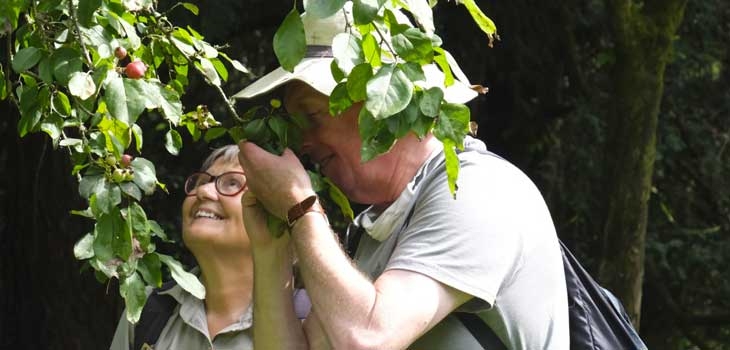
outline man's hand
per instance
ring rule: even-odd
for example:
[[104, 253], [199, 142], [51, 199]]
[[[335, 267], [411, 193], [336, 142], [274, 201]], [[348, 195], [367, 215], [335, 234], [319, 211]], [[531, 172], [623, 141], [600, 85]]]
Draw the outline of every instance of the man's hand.
[[315, 194], [308, 175], [300, 161], [290, 149], [285, 149], [281, 157], [268, 152], [251, 142], [241, 141], [239, 145], [239, 161], [247, 177], [247, 183], [249, 190], [255, 194], [256, 198], [269, 212], [282, 220], [286, 220], [288, 210], [293, 206], [311, 195]]

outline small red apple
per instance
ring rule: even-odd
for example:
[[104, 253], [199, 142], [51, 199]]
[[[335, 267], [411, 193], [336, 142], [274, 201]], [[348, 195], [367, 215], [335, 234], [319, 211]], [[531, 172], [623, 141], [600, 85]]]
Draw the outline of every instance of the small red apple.
[[114, 53], [117, 59], [121, 60], [127, 57], [127, 52], [125, 48], [120, 46], [115, 49]]
[[147, 69], [147, 66], [143, 62], [139, 60], [135, 60], [127, 65], [125, 69], [126, 76], [132, 79], [138, 79], [144, 76]]
[[132, 159], [133, 161], [133, 156], [132, 156], [128, 154], [123, 154], [120, 161], [121, 166], [125, 168], [130, 166]]

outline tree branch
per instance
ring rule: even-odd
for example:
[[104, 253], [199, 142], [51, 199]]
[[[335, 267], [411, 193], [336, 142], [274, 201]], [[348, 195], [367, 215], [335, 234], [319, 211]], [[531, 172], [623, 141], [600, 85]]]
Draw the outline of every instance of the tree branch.
[[68, 1], [69, 14], [70, 14], [72, 22], [74, 25], [76, 38], [80, 45], [82, 49], [83, 55], [89, 68], [93, 68], [94, 66], [89, 52], [86, 46], [82, 36], [81, 27], [78, 21], [77, 9], [73, 1]]

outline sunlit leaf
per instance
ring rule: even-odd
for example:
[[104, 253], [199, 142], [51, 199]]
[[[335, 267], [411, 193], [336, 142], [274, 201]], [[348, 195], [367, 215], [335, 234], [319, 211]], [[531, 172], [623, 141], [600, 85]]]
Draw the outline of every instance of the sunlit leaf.
[[482, 31], [488, 35], [489, 41], [490, 47], [496, 33], [496, 26], [493, 21], [486, 16], [476, 4], [475, 0], [460, 0], [456, 3], [460, 3], [465, 6], [472, 17]]
[[88, 233], [78, 241], [75, 244], [73, 249], [74, 255], [78, 260], [83, 260], [88, 259], [94, 256], [93, 245], [94, 240], [94, 236], [90, 233]]
[[384, 65], [367, 84], [367, 99], [365, 103], [365, 108], [372, 114], [375, 119], [383, 119], [401, 111], [407, 106], [411, 99], [413, 94], [413, 84], [401, 69], [393, 65]]
[[165, 138], [165, 147], [168, 152], [173, 155], [178, 155], [180, 150], [182, 147], [182, 137], [176, 130], [172, 129], [166, 133]]
[[136, 272], [135, 273], [123, 279], [120, 284], [120, 293], [125, 301], [126, 311], [126, 317], [129, 322], [134, 324], [139, 320], [144, 305], [147, 299], [147, 295], [145, 292], [145, 285], [143, 281]]
[[153, 193], [157, 182], [156, 174], [154, 165], [148, 160], [140, 157], [136, 157], [131, 163], [131, 166], [134, 171], [134, 177], [133, 181], [145, 194], [149, 195]]
[[346, 0], [310, 0], [305, 3], [305, 11], [309, 14], [317, 18], [325, 18], [331, 16], [344, 7]]
[[181, 264], [170, 256], [158, 254], [160, 261], [169, 267], [173, 279], [185, 290], [202, 301], [205, 297], [205, 287], [200, 282], [196, 276], [184, 270]]
[[80, 98], [80, 99], [85, 100], [94, 95], [96, 91], [96, 86], [92, 78], [89, 74], [82, 72], [74, 72], [71, 76], [69, 83], [69, 92], [73, 95]]

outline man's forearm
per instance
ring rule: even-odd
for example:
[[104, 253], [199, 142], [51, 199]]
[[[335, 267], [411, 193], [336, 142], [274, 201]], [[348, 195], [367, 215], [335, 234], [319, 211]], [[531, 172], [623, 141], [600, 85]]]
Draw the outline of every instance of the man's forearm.
[[345, 255], [326, 221], [320, 215], [306, 215], [296, 224], [291, 232], [299, 261], [303, 278], [314, 309], [333, 348], [353, 348], [353, 335], [364, 335], [363, 329], [378, 329], [377, 325], [372, 323], [372, 314], [376, 299], [376, 290], [372, 282], [355, 268], [349, 258]]

